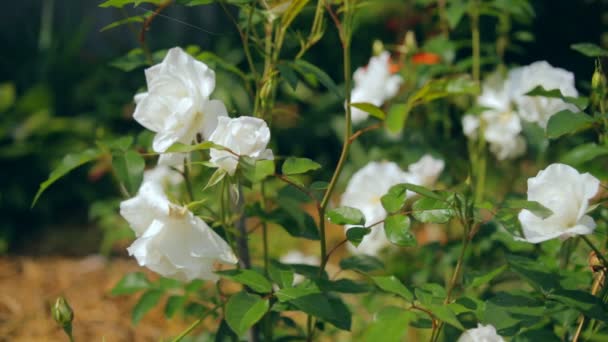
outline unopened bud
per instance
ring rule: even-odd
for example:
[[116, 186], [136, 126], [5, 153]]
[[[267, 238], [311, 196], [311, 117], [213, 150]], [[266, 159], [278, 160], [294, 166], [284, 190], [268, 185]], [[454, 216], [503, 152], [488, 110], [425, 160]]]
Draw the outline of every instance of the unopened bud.
[[380, 55], [384, 50], [384, 46], [382, 41], [378, 40], [375, 40], [372, 45], [373, 55], [376, 56]]
[[597, 89], [603, 89], [606, 84], [606, 78], [600, 70], [596, 68], [596, 69], [593, 74], [592, 79], [592, 87], [594, 90]]
[[415, 51], [417, 48], [417, 43], [416, 38], [414, 32], [410, 30], [406, 34], [404, 44], [408, 52], [411, 51]]
[[52, 306], [51, 311], [53, 319], [63, 328], [65, 329], [68, 327], [70, 327], [74, 317], [74, 314], [72, 309], [69, 305], [67, 301], [62, 297], [58, 297], [54, 305]]

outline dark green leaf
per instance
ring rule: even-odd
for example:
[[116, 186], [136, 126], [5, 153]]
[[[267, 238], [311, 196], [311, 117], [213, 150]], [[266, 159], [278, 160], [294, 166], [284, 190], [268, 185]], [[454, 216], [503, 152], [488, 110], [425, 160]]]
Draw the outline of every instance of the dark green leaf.
[[402, 246], [416, 246], [417, 244], [416, 240], [414, 236], [410, 230], [411, 222], [409, 217], [404, 215], [393, 215], [386, 218], [384, 224], [385, 234], [389, 241], [397, 245]]
[[465, 15], [468, 7], [468, 3], [460, 0], [454, 0], [449, 2], [445, 12], [447, 21], [450, 27], [450, 28], [454, 29]]
[[177, 311], [178, 310], [183, 307], [186, 301], [186, 296], [172, 295], [167, 300], [164, 310], [165, 317], [168, 319], [172, 318]]
[[576, 43], [578, 44], [573, 44], [569, 47], [574, 50], [581, 53], [586, 56], [591, 57], [604, 57], [608, 56], [608, 50], [604, 49], [597, 45], [592, 43]]
[[513, 209], [524, 209], [528, 210], [540, 218], [544, 219], [552, 215], [553, 213], [551, 210], [545, 207], [541, 204], [535, 201], [519, 200], [507, 200], [503, 205], [503, 207]]
[[282, 288], [291, 287], [293, 283], [294, 277], [294, 273], [292, 269], [288, 266], [273, 260], [270, 263], [268, 271], [270, 278]]
[[289, 301], [292, 304], [297, 308], [308, 314], [315, 316], [332, 324], [336, 327], [343, 330], [350, 330], [351, 324], [351, 314], [348, 308], [339, 298], [319, 293], [316, 293], [298, 297]]
[[145, 167], [145, 160], [137, 151], [131, 150], [124, 152], [114, 152], [112, 158], [112, 166], [116, 173], [117, 177], [131, 195], [136, 194], [143, 179], [143, 174]]
[[551, 116], [547, 125], [547, 137], [551, 139], [557, 138], [563, 135], [570, 134], [586, 129], [591, 128], [594, 121], [592, 117], [582, 112], [573, 112], [569, 110], [563, 110]]
[[435, 317], [442, 321], [455, 327], [461, 330], [466, 330], [462, 325], [458, 319], [456, 315], [448, 306], [438, 305], [427, 305], [427, 309], [431, 311]]
[[294, 66], [294, 69], [302, 73], [311, 74], [315, 76], [321, 84], [322, 84], [328, 89], [333, 92], [339, 99], [342, 95], [340, 90], [332, 79], [325, 72], [314, 65], [301, 59], [299, 59], [294, 62], [290, 62], [290, 65]]
[[358, 255], [347, 258], [340, 260], [340, 267], [344, 270], [353, 270], [365, 273], [377, 270], [384, 269], [384, 264], [378, 259], [374, 257], [366, 255]]
[[371, 228], [359, 227], [351, 227], [353, 228], [349, 228], [346, 232], [346, 236], [349, 242], [351, 242], [356, 248], [360, 244], [365, 236], [371, 232]]
[[286, 206], [287, 202], [280, 203], [282, 207], [274, 210], [271, 215], [272, 221], [275, 222], [284, 228], [291, 236], [304, 238], [314, 240], [318, 240], [319, 236], [316, 223], [314, 219], [300, 208], [299, 207], [293, 208]]
[[283, 63], [278, 63], [277, 67], [281, 75], [287, 82], [294, 91], [295, 91], [298, 82], [298, 78], [296, 74], [289, 64]]
[[269, 308], [269, 301], [256, 295], [244, 292], [240, 292], [230, 297], [230, 298], [226, 306], [225, 318], [228, 325], [237, 335], [241, 336], [254, 324], [262, 318]]
[[156, 306], [156, 305], [160, 300], [164, 292], [160, 290], [153, 290], [155, 289], [147, 291], [142, 295], [132, 311], [132, 322], [135, 326], [146, 313]]
[[377, 118], [383, 121], [386, 117], [386, 115], [382, 109], [375, 105], [370, 103], [351, 103], [352, 106], [370, 114], [372, 116]]
[[558, 277], [545, 266], [537, 261], [514, 255], [508, 255], [507, 260], [512, 270], [516, 272], [532, 285], [544, 293], [549, 293], [556, 289], [561, 288]]
[[327, 212], [326, 216], [329, 221], [335, 224], [342, 225], [361, 225], [365, 224], [365, 218], [363, 214], [359, 209], [345, 206], [334, 209]]
[[412, 214], [416, 220], [425, 223], [446, 223], [454, 216], [454, 212], [446, 201], [427, 197], [423, 197], [416, 201], [412, 206]]
[[551, 98], [557, 98], [563, 100], [564, 102], [573, 104], [582, 110], [587, 107], [589, 102], [588, 98], [582, 97], [575, 97], [565, 96], [561, 93], [560, 89], [556, 89], [546, 90], [542, 86], [538, 86], [533, 89], [524, 95], [533, 96], [541, 96]]
[[37, 201], [44, 191], [57, 180], [76, 168], [86, 163], [93, 161], [101, 156], [101, 152], [96, 149], [88, 149], [79, 153], [73, 153], [66, 155], [60, 163], [50, 174], [47, 180], [40, 184], [39, 189], [35, 196], [31, 206], [34, 207]]
[[291, 287], [281, 289], [275, 293], [277, 299], [281, 302], [287, 302], [298, 298], [320, 293], [320, 291], [315, 285], [311, 286]]
[[142, 3], [148, 3], [157, 4], [157, 5], [163, 2], [165, 0], [108, 0], [98, 5], [103, 8], [110, 7], [122, 8], [126, 5], [132, 4], [135, 6], [137, 6]]
[[589, 143], [587, 144], [579, 145], [569, 150], [569, 151], [562, 155], [560, 160], [561, 162], [569, 165], [576, 166], [592, 160], [600, 156], [608, 155], [608, 147], [604, 146], [600, 146], [594, 143]]
[[135, 273], [130, 273], [124, 276], [118, 283], [111, 291], [111, 295], [120, 295], [131, 294], [151, 287], [151, 284], [144, 273], [137, 272]]
[[353, 293], [364, 293], [369, 292], [374, 288], [370, 284], [363, 282], [359, 282], [349, 279], [344, 278], [335, 281], [331, 281], [326, 279], [320, 279], [316, 281], [317, 285], [325, 292]]
[[406, 286], [401, 283], [401, 281], [394, 276], [379, 276], [377, 277], [372, 277], [372, 279], [378, 287], [384, 291], [398, 295], [405, 299], [406, 301], [411, 302], [415, 299], [412, 293]]
[[265, 293], [272, 291], [272, 284], [261, 274], [253, 270], [247, 269], [236, 269], [234, 270], [228, 270], [215, 272], [219, 275], [224, 278], [230, 279], [234, 281], [245, 285], [249, 287], [256, 292]]
[[282, 166], [282, 174], [289, 175], [300, 174], [319, 169], [321, 165], [308, 158], [302, 158], [290, 157], [285, 160]]

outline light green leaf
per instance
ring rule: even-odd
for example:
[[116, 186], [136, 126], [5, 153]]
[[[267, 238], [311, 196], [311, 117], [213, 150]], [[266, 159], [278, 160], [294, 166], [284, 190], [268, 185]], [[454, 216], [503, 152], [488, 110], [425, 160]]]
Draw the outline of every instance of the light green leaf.
[[161, 4], [161, 3], [166, 0], [107, 0], [99, 5], [99, 7], [105, 8], [110, 7], [122, 8], [126, 5], [132, 4], [135, 6], [137, 6], [142, 3], [148, 3], [157, 4], [155, 5]]
[[253, 290], [257, 292], [264, 293], [269, 293], [272, 289], [272, 284], [261, 274], [253, 270], [247, 269], [237, 269], [233, 270], [228, 270], [215, 272], [220, 276], [234, 281], [245, 285], [249, 287]]
[[579, 145], [571, 149], [567, 152], [561, 156], [560, 161], [566, 164], [576, 166], [592, 160], [598, 157], [608, 155], [608, 147], [604, 146], [600, 146], [594, 143], [589, 143], [587, 144]]
[[394, 244], [401, 246], [416, 246], [417, 244], [416, 240], [414, 236], [410, 230], [411, 222], [409, 217], [404, 215], [393, 215], [386, 218], [384, 225], [385, 233], [388, 240]]
[[145, 16], [131, 16], [133, 17], [128, 17], [124, 19], [113, 22], [107, 25], [100, 29], [100, 33], [110, 29], [118, 27], [125, 24], [134, 23], [139, 23], [144, 22], [145, 18]]
[[321, 165], [308, 158], [302, 158], [290, 157], [285, 160], [282, 166], [282, 173], [285, 175], [289, 175], [300, 174], [319, 169]]
[[447, 223], [455, 214], [446, 201], [428, 197], [423, 197], [416, 201], [412, 206], [412, 214], [416, 220], [425, 223]]
[[342, 225], [361, 225], [365, 224], [365, 218], [363, 214], [359, 209], [345, 206], [343, 207], [336, 208], [327, 212], [326, 216], [329, 221], [335, 224]]
[[381, 309], [381, 311], [374, 314], [374, 320], [367, 323], [364, 331], [362, 341], [367, 342], [397, 342], [406, 341], [406, 334], [408, 330], [410, 322], [415, 320], [416, 316], [411, 312], [405, 311], [402, 307], [389, 306]]
[[494, 279], [496, 277], [505, 271], [509, 267], [506, 265], [504, 265], [500, 267], [483, 275], [474, 277], [469, 286], [474, 288], [488, 283]]
[[404, 205], [407, 198], [407, 188], [402, 184], [398, 184], [391, 187], [387, 193], [381, 197], [381, 203], [385, 210], [389, 213], [393, 213], [399, 211]]
[[206, 150], [212, 148], [220, 150], [225, 150], [225, 148], [210, 141], [206, 141], [201, 143], [193, 145], [189, 145], [181, 143], [176, 143], [174, 144], [166, 150], [166, 153], [184, 153], [202, 150]]
[[592, 117], [582, 112], [573, 112], [569, 110], [563, 110], [551, 116], [548, 123], [546, 132], [548, 138], [553, 139], [557, 138], [563, 135], [570, 134], [586, 129], [591, 128], [594, 121]]
[[230, 298], [226, 306], [225, 318], [228, 325], [237, 335], [241, 336], [252, 326], [262, 318], [269, 308], [269, 301], [256, 295], [244, 292], [240, 292], [230, 297]]
[[575, 97], [565, 96], [562, 94], [560, 89], [556, 89], [546, 90], [542, 86], [538, 86], [533, 89], [524, 95], [531, 96], [541, 96], [551, 98], [557, 98], [563, 100], [564, 102], [573, 104], [579, 108], [579, 109], [584, 110], [588, 105], [589, 99], [585, 97]]
[[117, 177], [131, 195], [136, 194], [143, 179], [143, 174], [145, 167], [145, 160], [137, 151], [131, 150], [124, 152], [117, 152], [112, 155], [112, 166], [116, 173]]
[[274, 282], [278, 284], [280, 288], [284, 288], [291, 287], [293, 283], [294, 277], [294, 273], [292, 269], [287, 265], [285, 265], [274, 260], [271, 260], [268, 271], [270, 277]]
[[520, 200], [516, 200], [510, 199], [512, 200], [506, 200], [502, 207], [513, 209], [524, 209], [528, 210], [537, 216], [543, 219], [547, 218], [553, 214], [553, 212], [538, 202], [534, 201]]
[[164, 314], [167, 319], [168, 319], [172, 318], [177, 311], [184, 306], [187, 297], [178, 295], [173, 295], [168, 298], [164, 308]]
[[382, 109], [375, 105], [370, 103], [352, 103], [351, 106], [352, 106], [370, 114], [370, 115], [379, 119], [382, 120], [386, 119], [386, 115]]
[[576, 43], [578, 44], [573, 44], [569, 47], [574, 50], [581, 53], [582, 54], [589, 57], [604, 57], [608, 56], [608, 50], [604, 49], [597, 45], [592, 43]]
[[376, 277], [372, 277], [372, 279], [378, 287], [384, 291], [398, 295], [405, 299], [406, 301], [411, 302], [415, 299], [411, 291], [404, 285], [403, 285], [401, 281], [394, 276], [378, 276]]
[[430, 304], [426, 308], [432, 312], [434, 316], [440, 320], [457, 328], [461, 330], [465, 330], [465, 329], [460, 322], [457, 317], [455, 313], [447, 306], [438, 305]]
[[142, 295], [132, 311], [132, 323], [135, 325], [141, 320], [146, 313], [156, 306], [156, 305], [160, 300], [163, 294], [161, 290], [152, 289], [147, 291]]
[[73, 153], [66, 155], [60, 163], [50, 174], [47, 180], [40, 184], [39, 189], [34, 198], [31, 207], [34, 207], [41, 194], [51, 185], [56, 181], [74, 169], [86, 163], [93, 161], [101, 156], [101, 152], [96, 149], [88, 149], [79, 153]]
[[111, 291], [111, 295], [120, 295], [131, 294], [151, 287], [151, 284], [144, 273], [140, 272], [130, 273], [124, 276], [115, 286]]

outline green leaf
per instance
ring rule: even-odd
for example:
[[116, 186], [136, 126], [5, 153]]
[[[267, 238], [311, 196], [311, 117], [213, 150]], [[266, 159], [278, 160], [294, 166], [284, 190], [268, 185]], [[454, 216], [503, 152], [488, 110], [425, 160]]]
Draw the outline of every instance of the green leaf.
[[117, 152], [112, 155], [112, 166], [115, 171], [118, 178], [125, 187], [129, 194], [136, 194], [143, 179], [143, 174], [145, 167], [145, 160], [137, 151], [131, 150], [124, 152]]
[[414, 236], [410, 231], [411, 222], [409, 217], [405, 215], [393, 215], [386, 218], [384, 224], [385, 233], [388, 240], [394, 244], [401, 246], [416, 246], [417, 244], [416, 240]]
[[382, 109], [375, 105], [371, 103], [352, 103], [351, 106], [352, 106], [363, 111], [368, 113], [372, 116], [377, 118], [381, 120], [385, 120], [386, 119], [386, 115]]
[[584, 291], [576, 290], [569, 290], [561, 289], [552, 293], [548, 294], [548, 298], [559, 302], [575, 309], [579, 311], [589, 318], [604, 322], [608, 322], [608, 309], [601, 299]]
[[280, 63], [276, 66], [281, 75], [287, 82], [294, 91], [295, 91], [298, 83], [298, 78], [293, 68], [291, 68], [289, 64], [285, 63]]
[[224, 179], [227, 173], [224, 169], [218, 168], [211, 176], [208, 181], [203, 190], [205, 190], [214, 186]]
[[346, 232], [346, 236], [348, 240], [349, 241], [356, 247], [360, 244], [365, 236], [371, 232], [371, 228], [359, 227], [351, 227], [353, 228], [349, 228]]
[[313, 294], [317, 294], [321, 292], [317, 287], [313, 285], [314, 286], [290, 287], [284, 288], [279, 290], [275, 294], [277, 298], [280, 302], [287, 302], [291, 300], [306, 296]]
[[282, 288], [291, 287], [293, 283], [294, 277], [294, 273], [292, 269], [287, 265], [285, 265], [274, 260], [271, 260], [268, 271], [270, 278]]
[[389, 132], [394, 133], [392, 134], [400, 133], [404, 127], [406, 118], [409, 116], [409, 112], [410, 112], [414, 103], [409, 103], [404, 104], [398, 103], [394, 104], [389, 108], [386, 119], [386, 126]]
[[446, 9], [446, 18], [450, 28], [454, 29], [459, 23], [466, 13], [468, 7], [468, 3], [460, 0], [453, 0], [448, 3], [449, 5]]
[[96, 149], [88, 149], [79, 153], [73, 153], [66, 155], [60, 163], [50, 174], [47, 180], [41, 183], [32, 203], [31, 207], [33, 208], [39, 198], [46, 189], [56, 181], [71, 171], [80, 166], [101, 157], [101, 152]]
[[513, 255], [508, 255], [507, 260], [512, 270], [516, 272], [532, 285], [538, 289], [543, 293], [549, 293], [556, 289], [560, 289], [559, 278], [546, 267], [546, 266], [539, 262], [531, 259]]
[[340, 260], [340, 267], [344, 270], [353, 270], [365, 273], [377, 270], [384, 269], [384, 264], [378, 259], [372, 256], [364, 255], [358, 255], [347, 258]]
[[308, 158], [302, 158], [290, 157], [285, 160], [282, 166], [282, 173], [285, 175], [291, 175], [300, 174], [319, 169], [321, 165]]
[[588, 105], [589, 99], [585, 97], [575, 97], [565, 96], [562, 94], [560, 89], [556, 89], [546, 90], [542, 86], [538, 86], [533, 89], [524, 95], [531, 96], [541, 96], [551, 98], [557, 98], [563, 100], [564, 102], [573, 104], [579, 108], [579, 109], [584, 110]]
[[137, 6], [142, 3], [149, 3], [156, 4], [156, 5], [160, 4], [165, 0], [108, 0], [98, 5], [100, 6], [99, 7], [105, 8], [109, 7], [113, 7], [120, 8], [124, 7], [125, 5], [132, 4], [135, 6], [133, 7]]
[[233, 270], [228, 270], [215, 272], [220, 276], [234, 281], [245, 285], [249, 287], [253, 290], [257, 292], [263, 293], [267, 293], [272, 291], [272, 284], [261, 274], [253, 270], [247, 269], [237, 269]]
[[594, 143], [589, 143], [587, 144], [579, 145], [571, 149], [567, 152], [561, 156], [560, 161], [563, 163], [574, 166], [580, 165], [584, 163], [592, 160], [598, 157], [608, 155], [608, 147], [604, 146], [599, 146]]
[[440, 320], [457, 328], [461, 330], [465, 330], [465, 329], [460, 322], [457, 317], [455, 313], [447, 306], [431, 304], [426, 306], [427, 309], [432, 312], [434, 316]]
[[281, 27], [284, 31], [289, 27], [295, 18], [302, 10], [309, 0], [291, 0], [289, 6], [283, 14], [281, 18]]
[[292, 237], [300, 237], [312, 240], [319, 240], [319, 234], [315, 220], [308, 214], [303, 211], [298, 205], [293, 208], [289, 207], [285, 202], [279, 204], [283, 206], [274, 210], [270, 216], [273, 222], [275, 222], [285, 229]]
[[314, 293], [308, 295], [300, 296], [288, 302], [300, 310], [308, 314], [315, 316], [332, 324], [336, 327], [343, 330], [350, 330], [351, 324], [351, 314], [348, 308], [339, 298], [320, 293]]
[[143, 16], [136, 16], [128, 17], [124, 19], [116, 21], [113, 22], [107, 25], [100, 29], [100, 33], [110, 29], [118, 27], [125, 24], [136, 23], [140, 23], [144, 22], [145, 18], [145, 16], [141, 15]]
[[185, 296], [175, 295], [171, 295], [167, 300], [166, 305], [165, 303], [164, 314], [167, 319], [168, 319], [172, 318], [177, 311], [178, 310], [183, 307], [186, 301], [186, 297]]
[[299, 59], [294, 62], [290, 62], [290, 65], [296, 70], [302, 74], [311, 74], [316, 77], [316, 79], [328, 89], [334, 93], [338, 98], [342, 98], [342, 93], [338, 87], [335, 83], [325, 72], [314, 65], [301, 59]]
[[455, 214], [446, 201], [427, 197], [423, 197], [416, 201], [412, 206], [412, 214], [416, 220], [425, 223], [439, 223], [437, 224], [447, 223]]
[[370, 322], [366, 322], [366, 326], [363, 335], [362, 341], [369, 342], [394, 342], [407, 341], [406, 336], [409, 326], [409, 322], [415, 320], [415, 314], [404, 310], [400, 307], [390, 306], [382, 308], [382, 310], [374, 314], [374, 320]]
[[147, 291], [142, 295], [132, 311], [132, 323], [135, 325], [141, 320], [146, 313], [155, 307], [160, 300], [163, 294], [163, 291], [154, 289]]
[[240, 292], [230, 297], [230, 298], [226, 306], [225, 318], [228, 325], [237, 335], [241, 336], [252, 326], [262, 318], [269, 308], [269, 301], [256, 295], [244, 292]]
[[345, 206], [343, 207], [336, 208], [327, 212], [326, 216], [329, 221], [335, 224], [340, 225], [361, 225], [365, 224], [365, 218], [363, 214], [359, 209]]
[[151, 284], [144, 273], [137, 272], [135, 273], [130, 273], [124, 276], [115, 286], [111, 291], [111, 295], [122, 295], [135, 293], [139, 291], [147, 289], [151, 287]]
[[538, 202], [534, 201], [520, 200], [506, 200], [502, 207], [513, 209], [524, 209], [528, 210], [537, 216], [544, 219], [554, 214], [553, 212]]
[[597, 45], [592, 43], [579, 43], [570, 45], [570, 48], [586, 56], [591, 57], [604, 57], [608, 56], [608, 50], [604, 49]]
[[11, 107], [15, 103], [16, 95], [16, 89], [14, 83], [0, 83], [0, 113], [5, 111]]
[[592, 117], [582, 112], [573, 112], [569, 110], [563, 110], [550, 117], [547, 126], [547, 137], [551, 139], [557, 138], [563, 135], [570, 134], [586, 129], [591, 128], [594, 121]]
[[246, 173], [247, 178], [251, 181], [255, 183], [261, 182], [261, 181], [270, 176], [274, 175], [275, 171], [275, 167], [274, 160], [256, 160], [253, 168]]
[[371, 285], [365, 282], [359, 282], [349, 279], [344, 278], [333, 281], [321, 278], [322, 279], [316, 280], [316, 284], [325, 292], [353, 293], [363, 293], [370, 292], [373, 288]]
[[198, 144], [191, 145], [180, 143], [175, 143], [170, 147], [166, 151], [166, 153], [184, 153], [202, 150], [207, 150], [212, 148], [220, 150], [225, 150], [225, 148], [210, 141], [206, 141]]
[[398, 184], [391, 187], [387, 193], [381, 197], [381, 203], [385, 210], [389, 213], [393, 213], [399, 211], [405, 204], [407, 197], [407, 188], [402, 184]]
[[372, 279], [379, 288], [386, 292], [392, 293], [398, 295], [406, 300], [406, 301], [411, 302], [415, 299], [412, 293], [406, 286], [401, 283], [401, 281], [394, 276], [379, 276], [377, 277], [372, 277]]
[[496, 277], [505, 271], [508, 267], [507, 265], [504, 265], [500, 267], [483, 275], [474, 277], [469, 286], [474, 288], [488, 283], [494, 279]]

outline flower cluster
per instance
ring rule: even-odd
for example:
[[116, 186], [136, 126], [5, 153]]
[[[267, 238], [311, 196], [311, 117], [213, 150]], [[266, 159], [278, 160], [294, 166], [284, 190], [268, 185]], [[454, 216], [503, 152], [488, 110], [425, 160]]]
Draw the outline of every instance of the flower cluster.
[[512, 69], [504, 79], [499, 73], [492, 74], [484, 83], [482, 93], [477, 100], [478, 104], [485, 109], [480, 116], [469, 114], [464, 116], [462, 122], [464, 134], [471, 139], [476, 139], [480, 126], [491, 150], [499, 160], [512, 159], [522, 155], [526, 149], [526, 144], [522, 134], [522, 119], [539, 125], [545, 129], [550, 117], [554, 114], [565, 109], [576, 111], [576, 107], [558, 98], [550, 98], [539, 96], [526, 96], [528, 92], [541, 85], [546, 90], [559, 89], [564, 96], [577, 96], [578, 92], [574, 86], [574, 75], [566, 70], [553, 67], [545, 61], [539, 61], [526, 66]]
[[164, 276], [186, 281], [197, 279], [217, 280], [217, 276], [213, 272], [214, 263], [236, 264], [237, 260], [229, 245], [202, 220], [186, 208], [170, 202], [165, 193], [165, 185], [181, 182], [181, 175], [172, 171], [170, 167], [180, 169], [188, 156], [180, 153], [164, 153], [175, 143], [190, 144], [201, 139], [206, 139], [220, 146], [210, 150], [210, 163], [234, 176], [240, 156], [247, 156], [254, 159], [273, 159], [272, 151], [266, 148], [270, 139], [270, 130], [263, 120], [251, 117], [229, 118], [223, 102], [209, 98], [215, 87], [215, 72], [179, 48], [171, 48], [161, 63], [145, 69], [148, 91], [135, 96], [136, 107], [134, 117], [140, 124], [156, 133], [153, 143], [153, 150], [161, 153], [157, 167], [145, 172], [144, 180], [136, 196], [121, 203], [120, 213], [129, 223], [138, 238], [127, 250], [140, 264]]
[[[389, 52], [385, 51], [376, 56], [372, 57], [367, 66], [356, 69], [353, 76], [354, 83], [354, 87], [351, 93], [351, 103], [370, 103], [377, 106], [381, 106], [385, 101], [397, 94], [403, 80], [400, 75], [393, 75], [391, 71], [390, 56]], [[360, 123], [368, 118], [368, 113], [357, 108], [351, 106], [351, 117], [354, 124]]]
[[503, 342], [505, 341], [501, 336], [497, 334], [495, 327], [491, 325], [486, 325], [478, 324], [477, 328], [470, 329], [464, 332], [459, 338], [456, 342]]
[[[430, 187], [434, 184], [444, 167], [444, 162], [429, 155], [425, 155], [418, 161], [408, 167], [408, 171], [403, 171], [395, 162], [371, 162], [354, 174], [349, 182], [341, 200], [341, 205], [360, 209], [366, 219], [365, 225], [369, 226], [385, 219], [387, 214], [381, 203], [380, 199], [392, 186], [402, 183], [408, 183]], [[348, 245], [351, 252], [376, 255], [386, 246], [390, 244], [383, 231], [383, 224], [377, 224], [372, 229], [370, 233], [364, 237], [361, 243], [356, 248], [353, 244]], [[351, 229], [348, 225], [345, 229]], [[412, 196], [413, 192], [407, 195]]]

